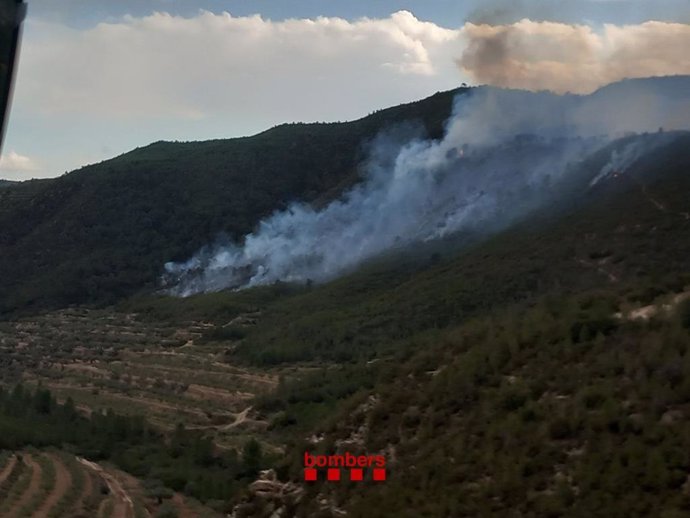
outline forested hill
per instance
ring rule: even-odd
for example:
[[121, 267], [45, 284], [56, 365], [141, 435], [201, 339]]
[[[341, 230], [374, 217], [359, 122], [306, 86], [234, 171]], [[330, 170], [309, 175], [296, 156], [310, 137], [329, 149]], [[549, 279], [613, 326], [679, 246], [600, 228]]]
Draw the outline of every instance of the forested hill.
[[424, 100], [379, 111], [355, 122], [282, 125], [252, 137], [185, 143], [158, 142], [109, 160], [80, 169], [56, 179], [4, 185], [0, 197], [0, 314], [19, 309], [58, 307], [76, 303], [108, 303], [148, 287], [154, 287], [166, 260], [184, 259], [222, 232], [237, 238], [252, 230], [262, 217], [296, 200], [318, 203], [333, 198], [358, 179], [357, 165], [361, 160], [368, 141], [385, 128], [408, 120], [423, 124], [429, 137], [440, 138], [456, 94], [470, 90], [464, 89], [438, 93]]

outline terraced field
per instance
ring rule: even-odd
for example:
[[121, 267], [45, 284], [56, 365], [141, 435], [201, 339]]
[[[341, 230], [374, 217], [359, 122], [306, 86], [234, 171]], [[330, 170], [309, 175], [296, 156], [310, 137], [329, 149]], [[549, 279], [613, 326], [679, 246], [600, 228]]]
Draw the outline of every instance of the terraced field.
[[18, 452], [0, 452], [0, 517], [16, 518], [141, 518], [157, 516], [161, 509], [168, 509], [182, 517], [218, 518], [218, 514], [178, 494], [172, 494], [171, 498], [162, 500], [147, 494], [143, 484], [135, 478], [111, 467], [97, 464], [60, 451], [48, 451], [29, 450]]
[[[111, 407], [117, 413], [146, 415], [149, 421], [162, 428], [171, 429], [181, 421], [189, 428], [207, 429], [214, 434], [215, 442], [221, 446], [233, 447], [243, 443], [253, 433], [266, 427], [267, 423], [256, 418], [251, 407], [251, 400], [258, 394], [266, 393], [277, 385], [280, 372], [256, 371], [231, 365], [223, 361], [232, 342], [215, 342], [203, 340], [204, 332], [212, 325], [204, 322], [188, 321], [173, 327], [167, 324], [138, 320], [135, 315], [102, 310], [69, 309], [25, 319], [0, 323], [0, 375], [10, 382], [22, 381], [29, 384], [41, 383], [64, 401], [70, 396], [84, 413]], [[253, 318], [242, 317], [239, 325], [253, 325]]]

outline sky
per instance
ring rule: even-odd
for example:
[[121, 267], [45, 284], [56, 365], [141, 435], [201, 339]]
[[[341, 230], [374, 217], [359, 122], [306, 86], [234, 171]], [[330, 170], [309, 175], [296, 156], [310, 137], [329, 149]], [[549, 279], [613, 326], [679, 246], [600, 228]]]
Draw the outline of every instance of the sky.
[[683, 0], [523, 0], [512, 1], [412, 0], [405, 2], [385, 0], [29, 0], [10, 116], [0, 163], [0, 178], [20, 180], [55, 176], [159, 140], [200, 140], [250, 135], [284, 122], [353, 120], [381, 108], [419, 99], [464, 83], [587, 93], [609, 82], [630, 76], [690, 74], [690, 2]]

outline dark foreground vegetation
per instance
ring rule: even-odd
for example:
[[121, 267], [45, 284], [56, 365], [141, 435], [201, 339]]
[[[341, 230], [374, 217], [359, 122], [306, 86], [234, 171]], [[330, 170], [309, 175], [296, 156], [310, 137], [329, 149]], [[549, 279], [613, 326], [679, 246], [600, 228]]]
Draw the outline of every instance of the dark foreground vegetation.
[[161, 484], [160, 495], [171, 496], [163, 489], [179, 491], [221, 508], [228, 505], [239, 489], [255, 478], [266, 459], [262, 457], [261, 445], [251, 439], [240, 454], [235, 451], [217, 451], [210, 439], [197, 431], [187, 430], [180, 424], [171, 434], [164, 434], [150, 426], [143, 417], [117, 415], [110, 411], [94, 413], [87, 417], [77, 411], [71, 399], [62, 404], [57, 402], [49, 390], [39, 387], [35, 391], [17, 384], [11, 391], [0, 391], [0, 450], [17, 450], [29, 446], [41, 448], [51, 446], [68, 451], [91, 460], [107, 460], [133, 475], [150, 481], [149, 485]]
[[[501, 311], [491, 316], [476, 318], [459, 327], [415, 338], [414, 347], [403, 350], [378, 369], [375, 390], [363, 390], [326, 424], [316, 427], [328, 439], [321, 444], [295, 443], [295, 458], [282, 469], [297, 479], [301, 466], [300, 451], [331, 451], [338, 448], [356, 452], [383, 452], [389, 460], [389, 477], [385, 485], [324, 484], [311, 490], [327, 495], [335, 505], [350, 510], [353, 516], [520, 516], [681, 517], [690, 513], [690, 316], [690, 303], [686, 302], [670, 314], [658, 315], [647, 322], [621, 320], [613, 317], [617, 303], [608, 292], [594, 292], [571, 298], [546, 298], [531, 309]], [[299, 422], [300, 390], [282, 398], [287, 418], [282, 416], [275, 426], [287, 429]], [[312, 498], [303, 516], [319, 515], [318, 498]]]

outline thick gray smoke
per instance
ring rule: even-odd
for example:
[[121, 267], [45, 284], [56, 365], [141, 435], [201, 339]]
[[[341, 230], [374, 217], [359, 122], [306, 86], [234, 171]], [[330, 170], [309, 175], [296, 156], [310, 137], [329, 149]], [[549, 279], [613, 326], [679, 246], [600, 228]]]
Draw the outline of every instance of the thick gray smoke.
[[[449, 120], [445, 137], [439, 141], [408, 137], [401, 142], [399, 132], [385, 132], [372, 144], [369, 160], [362, 166], [365, 173], [363, 182], [320, 211], [300, 202], [263, 220], [254, 232], [246, 236], [243, 243], [226, 243], [207, 247], [187, 262], [166, 264], [166, 278], [174, 283], [171, 293], [183, 296], [201, 292], [268, 284], [278, 281], [299, 282], [328, 280], [395, 246], [434, 239], [465, 230], [491, 232], [503, 227], [541, 204], [567, 168], [624, 130], [649, 131], [677, 119], [678, 110], [690, 108], [688, 95], [653, 97], [647, 85], [641, 82], [624, 96], [615, 88], [586, 97], [482, 88], [457, 98], [453, 116]], [[643, 91], [647, 103], [639, 106], [635, 92]], [[688, 77], [671, 88], [688, 87]], [[624, 114], [625, 128], [621, 127], [617, 114]]]
[[671, 23], [651, 21], [635, 25], [620, 26], [607, 24], [597, 30], [589, 25], [521, 19], [512, 23], [501, 25], [468, 23], [462, 27], [462, 35], [466, 44], [457, 62], [458, 66], [475, 81], [495, 86], [536, 90], [547, 89], [558, 92], [590, 93], [600, 86], [625, 78], [690, 74], [690, 56], [687, 51], [690, 46], [690, 25], [685, 23]]

